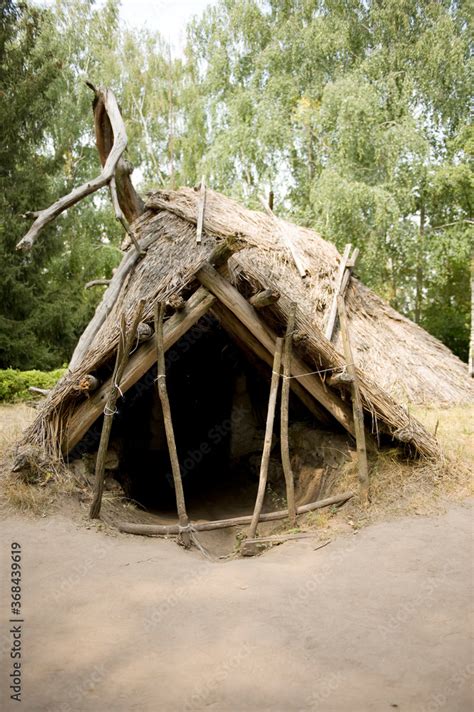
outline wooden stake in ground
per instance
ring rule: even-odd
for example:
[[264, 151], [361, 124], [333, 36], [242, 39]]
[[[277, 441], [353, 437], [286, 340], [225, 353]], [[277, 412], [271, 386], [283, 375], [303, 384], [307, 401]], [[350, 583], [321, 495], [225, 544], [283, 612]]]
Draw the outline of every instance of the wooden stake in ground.
[[249, 539], [255, 537], [256, 532], [262, 508], [266, 487], [273, 432], [274, 417], [280, 377], [282, 349], [283, 340], [277, 337], [276, 341], [269, 400], [268, 407], [264, 444], [260, 469], [259, 482], [258, 490], [252, 519], [248, 534]]
[[93, 498], [89, 513], [91, 519], [99, 518], [101, 507], [105, 476], [105, 462], [118, 396], [120, 392], [120, 383], [135, 337], [137, 327], [142, 315], [144, 304], [143, 299], [139, 304], [131, 326], [130, 331], [126, 335], [126, 323], [124, 314], [122, 318], [120, 335], [112, 381], [106, 406], [104, 410], [104, 419], [96, 462]]
[[291, 527], [296, 527], [296, 510], [294, 484], [294, 477], [290, 461], [288, 431], [289, 423], [289, 401], [292, 347], [292, 343], [295, 321], [296, 304], [292, 303], [290, 308], [284, 345], [283, 358], [283, 377], [281, 403], [280, 438], [282, 463], [285, 477], [287, 501], [290, 523]]
[[189, 521], [186, 509], [180, 469], [175, 440], [170, 406], [166, 382], [165, 354], [163, 334], [163, 326], [164, 314], [166, 306], [164, 302], [156, 302], [154, 315], [157, 352], [157, 374], [158, 392], [162, 408], [164, 424], [170, 459], [175, 490], [176, 500], [180, 529], [179, 535], [182, 543], [188, 549], [191, 545], [191, 534], [189, 530]]
[[343, 296], [339, 296], [337, 301], [338, 311], [347, 370], [351, 378], [353, 412], [357, 450], [360, 491], [360, 497], [362, 502], [367, 502], [368, 496], [368, 470], [363, 409], [358, 380], [350, 342], [349, 331], [346, 309]]

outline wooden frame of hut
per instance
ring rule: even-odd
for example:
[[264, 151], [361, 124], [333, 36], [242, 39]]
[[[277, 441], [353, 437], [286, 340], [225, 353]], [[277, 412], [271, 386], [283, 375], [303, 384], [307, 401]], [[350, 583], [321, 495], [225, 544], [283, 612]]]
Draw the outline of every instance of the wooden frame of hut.
[[[161, 190], [150, 192], [144, 203], [135, 192], [123, 153], [127, 145], [125, 128], [112, 91], [93, 88], [96, 140], [103, 168], [100, 176], [74, 191], [43, 212], [32, 214], [36, 221], [17, 247], [30, 250], [43, 227], [65, 209], [100, 187], [109, 186], [116, 216], [126, 230], [122, 261], [105, 291], [94, 316], [79, 341], [67, 372], [48, 396], [20, 444], [15, 469], [22, 471], [25, 450], [33, 448], [52, 461], [62, 461], [82, 443], [97, 420], [112, 421], [116, 404], [157, 364], [163, 413], [186, 408], [186, 403], [168, 402], [164, 355], [207, 314], [211, 314], [235, 345], [267, 371], [270, 382], [266, 435], [261, 464], [259, 493], [251, 523], [252, 534], [261, 518], [262, 493], [265, 488], [268, 451], [275, 414], [276, 390], [283, 381], [281, 405], [282, 453], [289, 508], [282, 513], [294, 522], [297, 513], [285, 431], [288, 426], [289, 392], [324, 426], [342, 428], [357, 441], [361, 495], [365, 500], [368, 489], [366, 450], [383, 442], [396, 443], [412, 456], [439, 457], [438, 442], [398, 401], [459, 403], [472, 397], [473, 388], [464, 365], [441, 343], [393, 309], [352, 274], [357, 255], [348, 247], [343, 255], [314, 231], [296, 226], [277, 218], [268, 207], [264, 212], [251, 211], [205, 186], [204, 179], [198, 189]], [[144, 533], [185, 533], [189, 523], [179, 487], [179, 462], [175, 462], [174, 473], [180, 523]], [[99, 463], [96, 470], [95, 509], [91, 514], [98, 516], [104, 467]], [[165, 429], [171, 460], [176, 460], [171, 419]]]

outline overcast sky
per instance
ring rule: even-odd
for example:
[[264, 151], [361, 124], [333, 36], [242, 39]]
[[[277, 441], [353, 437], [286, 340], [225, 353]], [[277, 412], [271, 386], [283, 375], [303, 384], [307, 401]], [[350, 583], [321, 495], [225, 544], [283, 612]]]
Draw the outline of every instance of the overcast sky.
[[[152, 30], [158, 30], [162, 35], [172, 46], [176, 53], [181, 53], [185, 40], [185, 28], [188, 21], [195, 15], [200, 15], [208, 5], [215, 4], [216, 0], [121, 0], [121, 18], [128, 26], [139, 27], [144, 26]], [[56, 0], [36, 0], [38, 4], [54, 6]]]

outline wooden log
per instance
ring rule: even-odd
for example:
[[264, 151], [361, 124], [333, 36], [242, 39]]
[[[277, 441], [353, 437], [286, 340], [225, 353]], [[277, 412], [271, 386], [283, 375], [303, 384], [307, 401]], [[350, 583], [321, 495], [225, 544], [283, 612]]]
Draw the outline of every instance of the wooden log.
[[67, 195], [61, 198], [46, 209], [41, 210], [27, 233], [17, 244], [17, 249], [28, 251], [32, 248], [41, 231], [60, 214], [84, 198], [108, 184], [114, 175], [117, 164], [127, 146], [127, 137], [124, 123], [120, 113], [115, 95], [110, 89], [102, 89], [101, 93], [106, 111], [112, 127], [114, 140], [112, 148], [99, 176], [74, 189]]
[[139, 344], [149, 340], [153, 335], [153, 330], [151, 326], [145, 322], [139, 322], [137, 330], [137, 337]]
[[[95, 337], [108, 315], [111, 311], [130, 272], [141, 257], [138, 251], [134, 250], [125, 254], [119, 267], [115, 271], [109, 287], [104, 294], [101, 302], [98, 306], [92, 319], [81, 336], [72, 356], [69, 366], [71, 372], [77, 368], [88, 351]], [[227, 261], [231, 255], [245, 247], [245, 243], [235, 235], [224, 240], [219, 241], [214, 248], [209, 258], [209, 262], [217, 267]], [[159, 233], [154, 233], [144, 238], [140, 243], [143, 252], [159, 238]]]
[[334, 374], [327, 379], [328, 385], [332, 387], [336, 386], [345, 385], [349, 385], [353, 383], [353, 379], [351, 375], [346, 371], [342, 371], [344, 372], [339, 372]]
[[[155, 525], [137, 524], [125, 522], [118, 523], [119, 530], [126, 533], [136, 534], [150, 536], [176, 535], [180, 533], [180, 528], [178, 524], [168, 525]], [[190, 524], [190, 527], [197, 532], [202, 531], [211, 531], [219, 529], [231, 528], [235, 526], [244, 526], [251, 523], [252, 515], [228, 519], [211, 521], [207, 522]], [[297, 508], [297, 514], [300, 515], [322, 508], [329, 506], [342, 505], [354, 496], [352, 492], [348, 492], [334, 496], [308, 504], [302, 505]], [[288, 510], [280, 510], [274, 512], [261, 514], [259, 520], [261, 522], [276, 521], [288, 518]]]
[[[144, 212], [144, 204], [135, 190], [131, 178], [133, 167], [122, 155], [118, 160], [114, 174], [113, 179], [118, 204], [125, 221], [131, 223]], [[104, 166], [113, 147], [114, 141], [114, 131], [104, 101], [103, 90], [97, 88], [89, 82], [85, 82], [94, 93], [93, 109], [96, 144], [101, 165]]]
[[283, 341], [281, 338], [277, 338], [276, 342], [271, 381], [264, 442], [259, 477], [259, 482], [254, 511], [248, 534], [250, 538], [255, 536], [263, 504], [266, 488], [270, 455], [273, 435], [273, 429], [276, 403], [281, 372], [281, 361]]
[[[111, 382], [110, 378], [91, 398], [85, 401], [78, 406], [67, 423], [63, 434], [62, 447], [63, 453], [68, 453], [81, 439], [87, 431], [104, 410]], [[215, 299], [206, 289], [200, 288], [190, 297], [184, 310], [172, 316], [164, 325], [164, 341], [165, 349], [169, 348], [177, 341], [209, 310]], [[156, 346], [151, 340], [143, 344], [132, 356], [125, 369], [121, 384], [123, 394], [140, 379], [153, 365], [156, 361]]]
[[345, 246], [343, 255], [342, 255], [335, 281], [333, 297], [324, 334], [329, 341], [331, 340], [333, 333], [337, 315], [337, 299], [340, 293], [341, 287], [350, 253], [352, 245], [350, 243]]
[[265, 289], [252, 296], [249, 301], [252, 306], [257, 309], [270, 305], [278, 301], [280, 297], [280, 293], [276, 290], [272, 289]]
[[300, 275], [304, 279], [307, 275], [308, 271], [294, 247], [292, 243], [288, 238], [285, 230], [280, 221], [267, 204], [263, 197], [260, 195], [260, 201], [267, 215], [271, 217], [278, 231], [280, 238], [289, 251]]
[[186, 302], [182, 296], [178, 294], [172, 294], [167, 300], [167, 305], [171, 307], [175, 311], [181, 311], [185, 308]]
[[292, 350], [292, 341], [295, 324], [296, 304], [291, 302], [284, 345], [283, 360], [283, 377], [281, 401], [280, 424], [280, 437], [281, 455], [286, 487], [287, 505], [289, 514], [290, 526], [296, 526], [296, 509], [294, 483], [294, 477], [291, 465], [289, 449], [289, 404], [290, 382]]
[[100, 386], [100, 382], [98, 378], [91, 374], [86, 374], [81, 377], [79, 381], [73, 386], [73, 390], [85, 393], [87, 395], [97, 390]]
[[196, 234], [196, 243], [200, 244], [202, 241], [202, 236], [204, 220], [205, 205], [206, 199], [206, 193], [205, 176], [203, 175], [201, 180], [200, 189], [200, 193], [198, 207], [197, 223]]
[[[69, 367], [71, 371], [75, 370], [80, 364], [84, 357], [87, 353], [96, 335], [107, 317], [110, 313], [130, 272], [141, 257], [138, 251], [134, 250], [126, 253], [115, 272], [107, 290], [104, 293], [102, 300], [98, 306], [92, 319], [81, 336], [75, 349], [70, 362]], [[152, 234], [143, 239], [140, 244], [144, 251], [159, 238], [159, 234]]]
[[[184, 493], [175, 439], [170, 405], [166, 382], [165, 351], [163, 332], [163, 324], [165, 308], [165, 302], [155, 302], [154, 318], [157, 354], [157, 378], [158, 392], [162, 408], [164, 425], [174, 484], [179, 524], [183, 530], [187, 528], [189, 523], [185, 502]], [[182, 531], [179, 537], [186, 548], [191, 547], [191, 537], [189, 531]]]
[[129, 225], [122, 210], [118, 196], [115, 175], [111, 179], [109, 185], [112, 203], [116, 220], [121, 224], [140, 256], [145, 254], [145, 253], [137, 240], [133, 231], [131, 230]]
[[126, 332], [126, 320], [124, 315], [122, 316], [120, 338], [118, 346], [115, 366], [108, 398], [104, 414], [103, 424], [96, 462], [93, 498], [88, 516], [92, 519], [99, 518], [105, 478], [105, 464], [112, 425], [119, 393], [121, 393], [120, 384], [134, 339], [136, 334], [136, 330], [142, 314], [144, 305], [144, 299], [139, 304], [128, 334]]
[[358, 459], [358, 465], [360, 492], [361, 501], [367, 502], [368, 498], [368, 468], [365, 435], [364, 415], [357, 374], [350, 342], [349, 330], [346, 309], [343, 296], [338, 296], [338, 311], [345, 358], [347, 366], [347, 370], [352, 379], [352, 395], [353, 413], [356, 435], [356, 443]]
[[45, 389], [37, 387], [31, 386], [28, 389], [30, 392], [44, 396], [45, 396], [49, 395], [50, 391], [50, 389]]
[[88, 282], [84, 285], [84, 289], [88, 289], [97, 286], [107, 286], [110, 284], [111, 280], [107, 279], [96, 279]]
[[[216, 317], [227, 332], [240, 348], [255, 356], [272, 368], [273, 358], [269, 351], [253, 335], [242, 323], [237, 317], [220, 302], [216, 300], [212, 306], [211, 311]], [[309, 393], [295, 378], [289, 380], [291, 389], [306, 408], [319, 422], [328, 425], [334, 424], [334, 420], [329, 414], [327, 410], [319, 406], [318, 403]]]
[[[275, 336], [260, 319], [257, 313], [239, 292], [214, 269], [210, 265], [206, 264], [198, 271], [196, 275], [201, 284], [207, 288], [240, 320], [270, 353], [274, 353]], [[311, 369], [295, 355], [292, 360], [292, 377], [299, 381], [302, 386], [341, 423], [349, 433], [355, 434], [352, 413], [346, 404], [335, 394], [326, 389], [320, 379], [313, 374], [309, 375]]]

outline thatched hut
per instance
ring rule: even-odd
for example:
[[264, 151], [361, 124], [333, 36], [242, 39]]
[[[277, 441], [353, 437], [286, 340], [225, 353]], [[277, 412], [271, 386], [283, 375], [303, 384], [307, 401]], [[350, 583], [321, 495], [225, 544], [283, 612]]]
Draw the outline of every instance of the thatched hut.
[[[23, 454], [32, 448], [47, 460], [73, 460], [98, 449], [104, 415], [115, 415], [111, 439], [119, 443], [116, 468], [118, 478], [126, 476], [132, 492], [134, 478], [165, 482], [170, 465], [162, 411], [156, 391], [157, 348], [153, 334], [154, 304], [167, 305], [163, 333], [168, 389], [183, 478], [192, 487], [210, 471], [222, 479], [243, 458], [263, 448], [263, 431], [277, 338], [285, 335], [290, 316], [297, 305], [290, 337], [293, 353], [288, 381], [291, 387], [289, 426], [293, 434], [303, 427], [352, 439], [356, 433], [355, 412], [351, 406], [356, 379], [369, 446], [396, 446], [413, 456], [438, 457], [437, 440], [409, 415], [407, 403], [457, 403], [471, 400], [474, 392], [465, 365], [437, 340], [397, 312], [350, 273], [337, 249], [314, 231], [292, 225], [268, 213], [252, 211], [215, 192], [183, 188], [176, 191], [150, 192], [140, 215], [131, 223], [122, 261], [106, 291], [93, 319], [79, 341], [68, 372], [47, 398], [19, 447], [18, 470], [30, 459]], [[137, 336], [119, 384], [113, 381], [114, 362], [121, 337], [121, 317], [130, 325], [140, 302], [143, 310], [140, 320], [145, 339]], [[353, 360], [349, 364], [337, 321], [328, 335], [327, 324], [334, 315], [335, 298], [346, 276], [344, 299]], [[107, 413], [108, 396], [116, 386], [118, 390], [114, 414]], [[351, 378], [344, 377], [349, 367], [354, 372]]]

